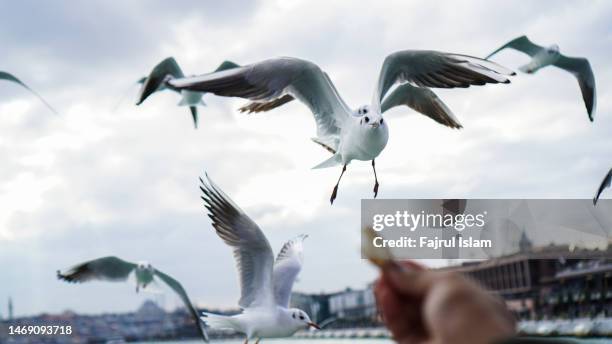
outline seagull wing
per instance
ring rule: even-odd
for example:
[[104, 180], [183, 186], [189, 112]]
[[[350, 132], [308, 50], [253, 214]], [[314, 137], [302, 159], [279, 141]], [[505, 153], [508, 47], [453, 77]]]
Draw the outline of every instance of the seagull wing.
[[135, 104], [139, 105], [150, 95], [163, 88], [164, 80], [169, 76], [176, 78], [183, 78], [184, 74], [176, 61], [173, 57], [168, 57], [156, 65], [148, 76], [144, 81], [141, 88], [138, 102]]
[[246, 98], [254, 102], [268, 103], [288, 95], [301, 101], [310, 109], [314, 116], [317, 124], [317, 132], [320, 137], [324, 137], [337, 135], [344, 122], [348, 117], [350, 110], [339, 96], [330, 80], [318, 66], [311, 62], [294, 58], [275, 58], [245, 66], [199, 76], [186, 78], [169, 80], [168, 84], [173, 88], [212, 93], [221, 96]]
[[256, 113], [269, 111], [273, 109], [281, 106], [295, 99], [294, 97], [288, 94], [286, 94], [281, 97], [272, 100], [267, 102], [250, 102], [238, 109], [241, 112]]
[[405, 105], [420, 113], [425, 115], [437, 122], [451, 128], [462, 128], [462, 126], [452, 112], [432, 90], [422, 87], [416, 87], [407, 83], [399, 86], [385, 98], [381, 106], [383, 113], [392, 108], [398, 106]]
[[241, 66], [229, 60], [225, 60], [219, 65], [215, 71], [216, 72], [231, 69], [236, 68]]
[[297, 276], [301, 270], [303, 263], [303, 242], [307, 237], [307, 235], [301, 235], [285, 243], [278, 255], [274, 264], [273, 277], [275, 302], [282, 307], [288, 307], [290, 300], [292, 288]]
[[596, 91], [594, 74], [588, 60], [584, 58], [578, 58], [568, 57], [561, 55], [554, 65], [571, 73], [575, 76], [578, 81], [582, 95], [589, 117], [590, 121], [594, 121], [594, 112], [596, 104]]
[[207, 182], [201, 181], [202, 198], [206, 204], [212, 224], [220, 238], [228, 245], [232, 247], [239, 274], [241, 290], [241, 297], [238, 304], [243, 308], [259, 306], [272, 306], [274, 302], [272, 287], [272, 272], [274, 261], [274, 255], [266, 237], [259, 227], [227, 196], [207, 177]]
[[110, 281], [116, 282], [119, 281], [125, 281], [133, 270], [136, 268], [137, 264], [128, 262], [113, 256], [109, 256], [89, 261], [75, 266], [63, 273], [59, 271], [57, 273], [57, 278], [69, 282], [78, 283], [87, 282], [95, 280]]
[[610, 169], [610, 170], [603, 180], [597, 191], [597, 192], [593, 200], [593, 204], [596, 205], [602, 193], [605, 189], [610, 187], [612, 184], [612, 169]]
[[513, 72], [493, 62], [470, 56], [433, 51], [406, 50], [393, 53], [386, 58], [382, 66], [373, 102], [374, 107], [378, 106], [391, 87], [398, 82], [407, 82], [420, 87], [452, 88], [459, 87], [465, 88], [471, 85], [483, 85], [489, 83], [510, 83], [506, 75], [515, 75]]
[[545, 48], [536, 44], [535, 44], [528, 39], [527, 36], [523, 35], [510, 41], [504, 45], [494, 51], [485, 58], [488, 59], [500, 51], [506, 48], [511, 48], [524, 53], [532, 57], [533, 57], [540, 51]]
[[58, 114], [56, 110], [41, 96], [27, 85], [24, 83], [19, 79], [13, 75], [9, 73], [4, 71], [0, 71], [0, 80], [4, 80], [16, 83], [23, 87], [33, 94], [49, 109], [53, 112], [53, 113]]
[[188, 309], [194, 320], [198, 326], [198, 331], [205, 341], [208, 342], [208, 336], [205, 328], [196, 309], [191, 302], [186, 292], [180, 283], [176, 280], [170, 276], [156, 269], [155, 270], [155, 275], [165, 283], [178, 294], [187, 309]]

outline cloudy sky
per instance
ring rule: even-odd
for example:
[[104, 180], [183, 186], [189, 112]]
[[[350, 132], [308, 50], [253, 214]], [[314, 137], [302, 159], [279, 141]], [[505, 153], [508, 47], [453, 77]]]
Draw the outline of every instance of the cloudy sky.
[[[11, 71], [47, 98], [61, 114], [55, 116], [24, 90], [6, 82], [0, 84], [0, 313], [6, 315], [5, 300], [12, 295], [18, 315], [71, 310], [89, 313], [133, 310], [148, 296], [134, 295], [133, 285], [98, 283], [76, 286], [57, 282], [54, 271], [99, 256], [116, 255], [128, 260], [146, 260], [180, 280], [197, 304], [204, 306], [234, 307], [239, 291], [231, 252], [213, 232], [199, 198], [198, 179], [205, 171], [263, 228], [275, 250], [296, 234], [307, 233], [305, 265], [295, 289], [307, 292], [334, 291], [350, 286], [363, 288], [377, 273], [359, 258], [359, 199], [372, 197], [373, 178], [370, 163], [356, 162], [350, 165], [333, 208], [327, 201], [340, 169], [310, 170], [329, 155], [308, 139], [316, 133], [313, 119], [306, 107], [295, 102], [269, 113], [247, 117], [235, 111], [244, 101], [207, 96], [199, 130], [194, 130], [187, 109], [175, 107], [178, 97], [172, 93], [155, 94], [141, 107], [132, 105], [138, 89], [133, 83], [166, 56], [174, 56], [188, 75], [208, 72], [225, 59], [244, 64], [275, 56], [294, 56], [314, 61], [327, 72], [350, 107], [368, 103], [384, 56], [400, 49], [431, 49], [481, 56], [522, 33], [543, 45], [558, 44], [568, 55], [588, 57], [595, 72], [599, 99], [595, 123], [589, 123], [577, 83], [571, 75], [554, 68], [512, 78], [512, 84], [436, 91], [466, 128], [452, 131], [404, 107], [385, 114], [391, 130], [387, 148], [377, 160], [381, 198], [590, 198], [612, 162], [612, 107], [605, 100], [612, 98], [612, 68], [609, 63], [612, 44], [612, 3], [605, 1], [542, 1], [515, 5], [508, 2], [472, 1], [453, 2], [409, 1], [286, 1], [139, 1], [123, 2], [37, 1], [1, 2], [0, 19], [6, 29], [0, 31], [0, 70]], [[513, 69], [528, 61], [525, 56], [508, 50], [494, 59]], [[181, 303], [171, 293], [155, 297], [169, 309]], [[127, 99], [116, 106], [127, 91]]]

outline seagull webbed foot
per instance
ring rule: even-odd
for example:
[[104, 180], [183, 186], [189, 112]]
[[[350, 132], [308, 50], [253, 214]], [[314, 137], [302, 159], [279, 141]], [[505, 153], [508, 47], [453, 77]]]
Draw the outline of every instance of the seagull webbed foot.
[[374, 187], [373, 191], [374, 193], [374, 198], [378, 197], [377, 196], [379, 185], [378, 181], [376, 181]]
[[379, 185], [377, 178], [377, 175], [375, 167], [375, 160], [372, 160], [372, 165], [375, 178], [375, 183], [373, 191], [374, 193], [374, 198], [378, 197], [377, 196]]
[[346, 163], [343, 167], [342, 171], [336, 185], [335, 186], [333, 190], [332, 194], [330, 198], [330, 202], [333, 206], [333, 203], [336, 198], [339, 185], [341, 179], [346, 170], [346, 165], [347, 167]]
[[338, 185], [336, 185], [333, 190], [332, 194], [330, 198], [330, 202], [333, 206], [333, 203], [337, 196]]

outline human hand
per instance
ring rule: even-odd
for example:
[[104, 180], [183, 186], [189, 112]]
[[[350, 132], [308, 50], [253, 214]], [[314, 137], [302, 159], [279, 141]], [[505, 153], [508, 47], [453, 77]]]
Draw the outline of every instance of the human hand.
[[381, 277], [377, 282], [374, 290], [380, 314], [397, 342], [401, 344], [447, 344], [451, 343], [462, 344], [489, 344], [513, 336], [515, 332], [515, 320], [511, 313], [507, 310], [503, 301], [489, 293], [468, 279], [457, 273], [428, 270], [413, 262], [404, 262], [400, 265], [391, 261], [383, 267]]

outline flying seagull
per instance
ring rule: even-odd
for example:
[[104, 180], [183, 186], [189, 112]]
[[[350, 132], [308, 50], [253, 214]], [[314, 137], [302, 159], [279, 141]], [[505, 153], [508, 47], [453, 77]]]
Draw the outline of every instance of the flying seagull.
[[276, 259], [269, 243], [261, 229], [227, 196], [207, 177], [207, 183], [200, 179], [202, 196], [217, 234], [233, 251], [237, 266], [240, 280], [241, 296], [238, 304], [243, 309], [241, 313], [231, 316], [223, 316], [204, 312], [202, 319], [210, 328], [235, 330], [246, 335], [245, 344], [251, 339], [257, 338], [256, 344], [263, 338], [276, 338], [289, 337], [299, 330], [312, 327], [319, 328], [303, 310], [289, 307], [291, 293], [294, 282], [303, 265], [303, 242], [306, 236], [302, 235], [284, 244]]
[[65, 272], [57, 271], [57, 275], [58, 279], [74, 283], [82, 283], [97, 280], [104, 281], [117, 282], [126, 281], [131, 274], [135, 275], [136, 283], [136, 292], [147, 287], [151, 283], [156, 279], [160, 279], [172, 289], [181, 299], [190, 313], [197, 325], [198, 332], [207, 343], [208, 341], [208, 336], [203, 323], [199, 320], [199, 316], [196, 309], [192, 304], [186, 292], [180, 283], [170, 276], [154, 268], [150, 263], [144, 262], [132, 263], [113, 256], [109, 256], [82, 263], [71, 268]]
[[37, 97], [47, 108], [53, 112], [53, 113], [58, 114], [56, 110], [48, 104], [46, 100], [36, 92], [27, 85], [24, 83], [19, 79], [13, 75], [9, 73], [4, 71], [0, 71], [0, 80], [4, 80], [8, 81], [13, 82], [23, 87]]
[[[197, 105], [205, 106], [203, 99], [205, 92], [192, 91], [188, 90], [177, 90], [172, 88], [168, 88], [162, 81], [169, 76], [176, 78], [183, 78], [184, 74], [176, 61], [173, 57], [168, 57], [155, 66], [148, 77], [143, 77], [136, 82], [142, 85], [142, 90], [151, 93], [168, 89], [174, 90], [181, 95], [181, 99], [177, 106], [188, 106], [190, 110], [196, 130], [198, 125], [198, 118]], [[224, 61], [217, 68], [214, 72], [240, 67], [232, 61]], [[143, 101], [139, 101], [136, 105], [140, 105]]]
[[[275, 58], [244, 66], [194, 77], [183, 78], [171, 76], [159, 81], [171, 89], [207, 92], [222, 96], [247, 98], [252, 102], [242, 107], [241, 111], [255, 112], [267, 111], [297, 99], [304, 103], [313, 113], [317, 128], [317, 137], [312, 140], [332, 153], [331, 157], [314, 168], [323, 168], [342, 165], [342, 172], [333, 190], [330, 202], [334, 202], [340, 180], [351, 160], [371, 161], [375, 177], [374, 196], [376, 198], [379, 185], [375, 169], [375, 159], [382, 151], [388, 142], [388, 129], [381, 112], [395, 106], [406, 105], [453, 129], [461, 126], [449, 110], [428, 88], [432, 87], [445, 88], [466, 87], [491, 83], [510, 83], [504, 75], [513, 75], [511, 71], [492, 62], [470, 56], [432, 51], [407, 50], [391, 54], [384, 61], [371, 105], [365, 105], [353, 110], [343, 101], [328, 75], [312, 62], [290, 57]], [[412, 86], [397, 87], [381, 106], [384, 97], [395, 83], [408, 83]], [[144, 87], [139, 102], [143, 101], [152, 93]]]
[[532, 58], [529, 63], [518, 68], [524, 73], [532, 74], [545, 67], [551, 65], [555, 66], [573, 74], [578, 82], [590, 121], [594, 121], [594, 113], [596, 105], [596, 88], [594, 75], [589, 62], [586, 58], [578, 57], [569, 57], [561, 54], [557, 45], [546, 47], [539, 46], [530, 41], [525, 35], [510, 41], [487, 56], [486, 59], [488, 59], [498, 52], [506, 48], [511, 48], [522, 52], [528, 55]]
[[601, 183], [593, 200], [593, 204], [596, 205], [602, 193], [605, 189], [610, 187], [612, 184], [612, 169], [610, 169], [610, 170], [604, 178]]

